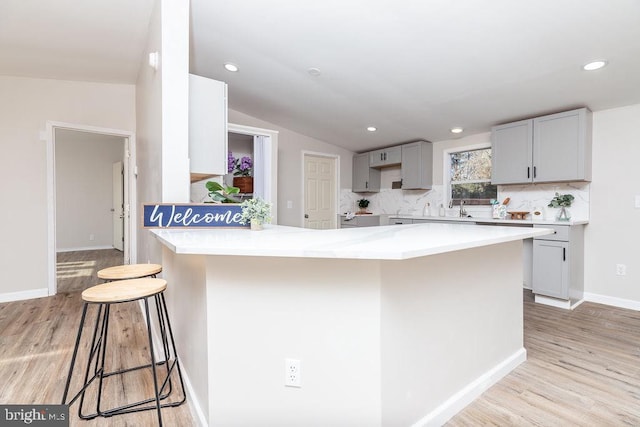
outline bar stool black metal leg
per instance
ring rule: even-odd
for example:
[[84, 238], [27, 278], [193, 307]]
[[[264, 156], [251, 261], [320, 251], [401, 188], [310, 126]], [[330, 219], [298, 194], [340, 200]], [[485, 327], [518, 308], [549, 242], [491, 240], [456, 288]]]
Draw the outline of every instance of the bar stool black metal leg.
[[169, 318], [168, 310], [166, 305], [166, 301], [163, 293], [161, 293], [160, 296], [164, 313], [166, 318], [166, 326], [167, 326], [175, 360], [171, 369], [172, 370], [174, 365], [177, 369], [178, 374], [183, 397], [179, 402], [175, 402], [172, 406], [178, 406], [186, 401], [186, 395], [184, 386], [184, 382], [181, 371], [180, 366], [179, 359], [171, 326]]
[[82, 332], [86, 316], [88, 306], [87, 302], [83, 304], [83, 309], [79, 326], [74, 348], [70, 366], [66, 382], [61, 404], [65, 404], [69, 389], [73, 371], [77, 355], [79, 348], [79, 344], [81, 340]]
[[162, 420], [160, 400], [155, 360], [151, 327], [150, 311], [149, 310], [148, 298], [144, 298], [145, 310], [146, 315], [147, 319], [147, 326], [149, 345], [150, 354], [151, 360], [151, 366], [153, 375], [155, 396], [156, 401], [158, 418], [160, 427], [163, 425]]
[[[95, 380], [102, 371], [99, 371], [98, 367], [100, 364], [100, 353], [104, 342], [106, 321], [107, 321], [109, 312], [107, 305], [99, 304], [92, 338], [90, 346], [84, 380], [84, 385], [80, 392], [79, 391], [80, 399], [78, 410], [78, 414], [79, 418], [87, 420], [95, 418], [100, 414], [97, 411], [92, 414], [86, 415], [81, 412], [84, 406], [85, 393], [90, 384]], [[89, 381], [89, 373], [91, 369], [91, 364], [94, 359], [95, 356], [95, 362], [93, 371], [93, 375]], [[98, 335], [98, 329], [100, 329], [100, 335]], [[98, 405], [99, 403], [99, 396], [98, 398]]]
[[104, 378], [106, 352], [108, 336], [109, 317], [110, 311], [110, 304], [105, 304], [105, 311], [103, 325], [103, 332], [102, 341], [101, 352], [98, 356], [101, 362], [100, 367], [98, 371], [99, 375], [98, 392], [96, 406], [96, 413], [99, 415], [104, 415], [100, 408]]

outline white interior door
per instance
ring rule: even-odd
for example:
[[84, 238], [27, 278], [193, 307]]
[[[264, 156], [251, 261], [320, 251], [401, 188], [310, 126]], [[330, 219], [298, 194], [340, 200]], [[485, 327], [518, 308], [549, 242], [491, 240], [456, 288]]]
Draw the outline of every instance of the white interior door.
[[123, 251], [124, 249], [124, 175], [123, 162], [113, 163], [113, 192], [112, 196], [113, 200], [112, 209], [113, 235], [113, 247], [118, 250]]
[[316, 229], [329, 229], [336, 228], [336, 160], [335, 158], [304, 154], [304, 189], [305, 211], [304, 227]]

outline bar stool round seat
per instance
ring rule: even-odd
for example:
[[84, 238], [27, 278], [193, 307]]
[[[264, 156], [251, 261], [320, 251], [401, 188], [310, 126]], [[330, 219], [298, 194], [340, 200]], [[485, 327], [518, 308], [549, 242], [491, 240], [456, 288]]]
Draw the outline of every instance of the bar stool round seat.
[[106, 268], [99, 270], [97, 273], [98, 278], [109, 281], [132, 279], [146, 277], [154, 277], [162, 271], [162, 266], [158, 264], [126, 264]]
[[97, 285], [87, 289], [82, 292], [82, 299], [87, 302], [96, 303], [116, 303], [136, 300], [157, 294], [164, 291], [167, 285], [167, 280], [151, 278], [140, 278], [136, 279], [121, 280], [103, 284]]
[[[110, 417], [122, 414], [150, 410], [157, 410], [158, 424], [162, 426], [162, 408], [179, 406], [186, 401], [184, 384], [164, 295], [167, 285], [166, 280], [157, 278], [145, 277], [133, 279], [113, 281], [97, 285], [82, 291], [83, 310], [62, 400], [62, 404], [72, 405], [79, 398], [78, 417], [86, 420], [98, 417]], [[143, 304], [148, 342], [142, 344], [149, 350], [149, 362], [142, 365], [110, 371], [104, 367], [116, 359], [109, 352], [135, 345], [139, 341], [127, 333], [124, 337], [109, 335], [109, 324], [111, 305], [139, 301]], [[150, 370], [153, 378], [154, 393], [153, 397], [143, 396], [142, 400], [127, 403], [121, 406], [105, 409], [101, 400], [105, 386], [106, 378], [117, 375], [124, 375], [141, 370]], [[77, 393], [68, 401], [67, 400], [78, 353], [81, 348], [87, 348], [88, 354], [82, 385]], [[89, 344], [81, 344], [83, 331], [89, 306], [97, 306], [97, 313], [93, 322], [92, 338]], [[98, 383], [95, 401], [95, 411], [89, 414], [84, 412], [85, 396], [94, 380]], [[153, 316], [158, 327], [160, 342], [156, 348], [154, 344], [149, 304], [149, 297], [155, 301], [157, 316]], [[172, 376], [176, 372], [180, 388], [173, 385]], [[124, 357], [122, 363], [126, 363], [128, 358]], [[158, 265], [148, 271], [157, 270]]]

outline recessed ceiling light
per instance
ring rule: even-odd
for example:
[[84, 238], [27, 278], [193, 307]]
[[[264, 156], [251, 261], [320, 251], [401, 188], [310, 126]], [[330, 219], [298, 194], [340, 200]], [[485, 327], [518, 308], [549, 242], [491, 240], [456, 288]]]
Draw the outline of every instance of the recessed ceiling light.
[[307, 70], [308, 74], [314, 77], [317, 77], [321, 75], [321, 70], [317, 68], [313, 67]]
[[369, 126], [368, 128], [367, 126], [367, 131], [372, 132], [374, 132], [378, 129], [377, 128], [373, 126]]
[[599, 69], [604, 67], [608, 64], [606, 60], [597, 60], [588, 63], [583, 66], [583, 70], [587, 71], [591, 71]]
[[455, 127], [450, 129], [450, 132], [456, 134], [461, 133], [463, 132], [463, 128], [459, 127]]
[[239, 69], [237, 65], [230, 63], [226, 63], [225, 62], [224, 67], [227, 71], [233, 72], [237, 72]]

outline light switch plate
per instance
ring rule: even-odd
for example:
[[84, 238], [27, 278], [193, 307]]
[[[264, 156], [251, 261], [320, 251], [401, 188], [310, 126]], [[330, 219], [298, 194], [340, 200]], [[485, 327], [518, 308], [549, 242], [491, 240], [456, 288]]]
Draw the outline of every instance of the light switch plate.
[[635, 198], [635, 208], [640, 208], [640, 195], [636, 195]]

